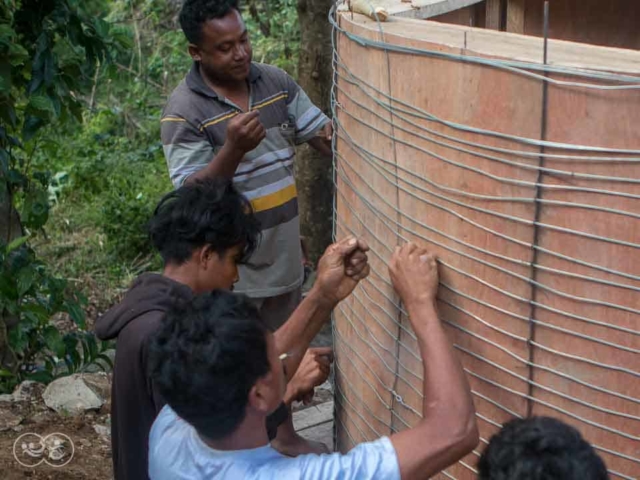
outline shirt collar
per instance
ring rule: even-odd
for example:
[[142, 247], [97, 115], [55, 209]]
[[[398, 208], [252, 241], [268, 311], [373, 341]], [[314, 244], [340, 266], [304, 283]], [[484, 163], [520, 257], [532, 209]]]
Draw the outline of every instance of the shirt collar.
[[[186, 78], [186, 84], [192, 91], [211, 98], [218, 99], [223, 98], [206, 84], [201, 75], [199, 66], [199, 62], [193, 62], [192, 66]], [[261, 72], [259, 67], [252, 61], [248, 78], [250, 83], [256, 83], [261, 77]]]

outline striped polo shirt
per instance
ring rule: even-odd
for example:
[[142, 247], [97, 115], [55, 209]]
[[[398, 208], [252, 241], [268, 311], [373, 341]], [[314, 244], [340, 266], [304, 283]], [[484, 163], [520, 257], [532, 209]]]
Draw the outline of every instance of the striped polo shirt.
[[[295, 146], [312, 139], [329, 120], [310, 100], [306, 94], [292, 78], [283, 71], [270, 65], [253, 63], [249, 74], [250, 96], [249, 109], [260, 111], [260, 120], [266, 129], [266, 137], [256, 149], [245, 155], [234, 175], [234, 184], [251, 202], [262, 227], [261, 244], [246, 265], [240, 266], [240, 280], [234, 289], [253, 297], [271, 297], [292, 291], [301, 285], [303, 278], [299, 232], [298, 202], [294, 174]], [[243, 112], [237, 105], [213, 91], [200, 76], [199, 65], [195, 63], [186, 77], [173, 91], [164, 110], [161, 121], [162, 142], [171, 180], [177, 189], [188, 177], [206, 166], [224, 145], [228, 120]]]

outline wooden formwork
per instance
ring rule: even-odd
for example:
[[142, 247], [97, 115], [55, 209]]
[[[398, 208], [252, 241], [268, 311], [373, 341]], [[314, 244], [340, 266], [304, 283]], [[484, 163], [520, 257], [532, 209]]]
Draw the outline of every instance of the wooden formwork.
[[[336, 81], [337, 158], [336, 235], [360, 234], [370, 243], [372, 274], [335, 313], [337, 433], [340, 450], [415, 425], [421, 412], [422, 374], [418, 351], [407, 319], [399, 313], [385, 266], [395, 245], [407, 239], [416, 240], [436, 252], [441, 260], [440, 314], [465, 366], [474, 395], [482, 439], [486, 440], [513, 416], [553, 415], [577, 427], [598, 450], [612, 472], [626, 478], [640, 478], [640, 383], [639, 340], [640, 280], [640, 155], [601, 151], [597, 149], [640, 150], [640, 89], [606, 90], [549, 82], [545, 102], [543, 80], [500, 67], [438, 56], [437, 52], [481, 59], [542, 63], [542, 40], [533, 37], [418, 20], [394, 19], [381, 25], [365, 17], [348, 13], [338, 15]], [[551, 40], [548, 47], [549, 65], [639, 76], [640, 52]], [[476, 452], [446, 471], [456, 478], [474, 478], [473, 470], [483, 443]], [[550, 80], [606, 86], [613, 82], [549, 72]], [[348, 35], [416, 50], [400, 52], [363, 45]], [[537, 141], [556, 142], [542, 150], [538, 144], [472, 131], [470, 127]], [[559, 148], [558, 144], [581, 145], [590, 149]]]

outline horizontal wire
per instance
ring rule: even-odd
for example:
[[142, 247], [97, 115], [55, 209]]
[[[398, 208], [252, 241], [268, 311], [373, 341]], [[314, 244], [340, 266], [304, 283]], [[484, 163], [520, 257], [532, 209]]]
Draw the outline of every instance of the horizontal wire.
[[[341, 61], [338, 53], [334, 51], [334, 62], [335, 76], [358, 88], [369, 98], [373, 100], [381, 107], [391, 112], [399, 111], [420, 119], [441, 124], [447, 124], [435, 115], [387, 93], [353, 73], [345, 63]], [[542, 157], [554, 160], [564, 160], [585, 162], [630, 163], [640, 162], [640, 157], [613, 157], [555, 154], [549, 153], [507, 149], [479, 143], [445, 134], [436, 130], [420, 127], [424, 130], [436, 136], [462, 144], [482, 149], [516, 156], [538, 158]], [[387, 104], [376, 98], [364, 89], [362, 85], [366, 86], [377, 94], [386, 98], [391, 103]], [[406, 107], [411, 110], [400, 109], [392, 104], [398, 104]], [[340, 68], [347, 73], [348, 78], [340, 74]], [[336, 90], [340, 88], [336, 82], [334, 86]], [[450, 128], [455, 129], [455, 127], [449, 126]]]
[[[540, 247], [529, 244], [525, 241], [513, 238], [484, 226], [455, 211], [436, 203], [434, 203], [402, 187], [397, 183], [387, 177], [378, 170], [379, 167], [358, 152], [354, 150], [359, 156], [373, 167], [385, 181], [401, 190], [411, 196], [433, 207], [446, 212], [468, 223], [481, 230], [518, 245], [529, 248], [534, 248], [544, 253], [584, 266], [596, 269], [606, 273], [640, 281], [640, 276], [633, 275], [593, 264]], [[444, 233], [422, 222], [414, 221], [428, 229], [445, 237], [486, 254], [521, 265], [531, 266], [531, 263], [515, 259], [491, 252], [469, 244]], [[351, 170], [355, 169], [346, 160], [344, 156], [336, 151], [337, 158], [343, 161], [340, 165], [347, 165]], [[626, 284], [621, 284], [614, 282], [609, 282], [614, 286], [618, 286], [624, 288], [635, 289], [636, 287]], [[422, 188], [414, 184], [403, 179], [400, 179], [421, 191]], [[398, 213], [410, 219], [412, 218], [403, 212], [392, 206]], [[607, 282], [596, 278], [594, 281]]]
[[[551, 288], [526, 276], [520, 275], [512, 271], [460, 251], [432, 239], [427, 239], [427, 237], [420, 236], [439, 246], [462, 256], [473, 260], [491, 268], [493, 268], [518, 279], [560, 296], [576, 301], [623, 310], [631, 313], [640, 314], [640, 310], [633, 309], [623, 306], [597, 300], [593, 300], [568, 294], [559, 290]], [[399, 214], [424, 228], [431, 230], [436, 230], [423, 223], [418, 220], [394, 207], [387, 201], [372, 187], [368, 185], [375, 195], [382, 200]], [[375, 208], [369, 205], [369, 201], [356, 191], [352, 182], [343, 176], [343, 178], [360, 199], [363, 203], [367, 203], [370, 210], [375, 212]], [[351, 166], [345, 163], [362, 181], [366, 183], [365, 179]], [[418, 234], [404, 226], [395, 222], [399, 227], [416, 235]], [[627, 288], [640, 291], [640, 288], [628, 285]], [[381, 215], [393, 222], [386, 214], [380, 212]], [[467, 244], [463, 243], [466, 247], [473, 248]], [[598, 278], [592, 280], [598, 283]]]
[[[640, 404], [640, 399], [632, 397], [595, 385], [589, 383], [577, 378], [551, 368], [530, 362], [516, 355], [509, 351], [510, 355], [527, 365], [556, 375], [585, 387], [638, 404]], [[369, 281], [368, 283], [372, 285], [406, 316], [408, 316], [407, 312], [405, 311], [391, 299], [382, 292], [374, 283]], [[383, 278], [381, 274], [377, 271], [373, 265], [370, 264], [371, 272], [377, 275], [388, 287], [392, 288], [392, 285]], [[416, 341], [415, 334], [400, 324], [400, 328], [410, 335]], [[394, 321], [393, 316], [384, 310], [391, 320]], [[400, 341], [400, 345], [407, 350], [410, 349]], [[374, 248], [369, 252], [378, 255]], [[500, 331], [492, 326], [490, 328]], [[356, 232], [350, 231], [350, 235]], [[489, 322], [481, 322], [486, 325]], [[415, 372], [409, 372], [416, 376]], [[468, 298], [473, 299], [473, 297], [465, 296]], [[440, 297], [437, 300], [442, 301]], [[340, 224], [339, 228], [343, 228]], [[383, 262], [385, 260], [380, 258]]]
[[[540, 308], [555, 312], [577, 320], [621, 331], [635, 335], [640, 335], [640, 332], [634, 330], [576, 315], [569, 312], [561, 311], [557, 310], [535, 301], [518, 296], [510, 292], [503, 290], [451, 265], [445, 261], [439, 260], [439, 263], [467, 277], [479, 282], [492, 289], [506, 296], [524, 303], [536, 305]], [[352, 182], [338, 170], [338, 175], [351, 189], [351, 190], [369, 210], [376, 215], [378, 220], [394, 234], [404, 241], [408, 241], [408, 239], [400, 234], [383, 220], [380, 215], [384, 216], [388, 218], [385, 214], [376, 210], [355, 188]], [[465, 254], [432, 239], [424, 236], [396, 222], [397, 227], [431, 243], [488, 266], [494, 265], [467, 254]], [[343, 194], [336, 184], [338, 194], [342, 197], [350, 212], [366, 228], [366, 226], [353, 207]], [[503, 273], [507, 273], [516, 276], [516, 274], [507, 270]], [[537, 282], [528, 282], [537, 285], [542, 285]], [[374, 233], [370, 231], [373, 237], [377, 237]], [[624, 311], [627, 307], [620, 307]], [[563, 296], [562, 292], [558, 295]], [[399, 210], [398, 213], [403, 214]], [[392, 250], [387, 247], [390, 252]]]
[[[393, 394], [393, 390], [386, 386], [377, 374], [373, 371], [369, 365], [353, 347], [343, 338], [338, 329], [334, 325], [334, 333], [340, 341], [336, 342], [336, 346], [346, 346], [355, 354], [361, 362], [365, 364], [374, 375], [382, 387]], [[376, 388], [362, 375], [358, 376], [367, 384], [376, 395], [383, 405], [408, 428], [410, 427], [403, 418], [398, 415], [387, 403], [383, 401], [377, 392]], [[508, 391], [513, 394], [526, 398], [530, 398], [527, 395], [513, 390], [498, 383], [488, 379], [480, 375], [465, 369], [467, 373], [493, 385], [497, 387]], [[542, 401], [538, 401], [540, 403], [549, 408], [555, 409], [566, 415], [571, 416], [581, 421], [585, 420], [578, 416], [568, 412], [552, 404]], [[496, 406], [515, 416], [521, 417], [497, 402], [475, 392], [476, 396], [489, 401]], [[606, 451], [610, 454], [620, 456], [625, 459], [637, 462], [640, 460], [634, 458], [611, 450]], [[502, 425], [478, 413], [478, 417], [499, 428], [503, 427]], [[349, 356], [345, 355], [344, 357], [338, 355], [336, 365], [339, 370], [344, 374], [339, 366], [339, 358], [347, 358], [354, 368], [357, 368]], [[369, 407], [360, 395], [356, 394], [366, 408], [370, 411]], [[354, 326], [349, 320], [347, 314], [340, 308], [341, 312], [355, 330]], [[473, 354], [467, 350], [455, 345], [455, 347], [468, 354]], [[592, 426], [601, 427], [598, 423], [586, 421]], [[374, 416], [379, 422], [384, 423], [379, 417]], [[369, 427], [371, 425], [364, 419], [362, 419]], [[411, 411], [419, 415], [419, 413], [414, 410]], [[366, 340], [360, 339], [366, 344]], [[498, 364], [493, 364], [498, 368]], [[392, 369], [387, 369], [392, 373]], [[616, 434], [616, 431], [611, 432]]]
[[[595, 405], [556, 391], [550, 388], [532, 381], [523, 376], [518, 374], [483, 357], [468, 351], [457, 345], [453, 345], [456, 347], [493, 367], [505, 372], [522, 381], [568, 400], [589, 408], [600, 411], [604, 413], [616, 415], [636, 420], [640, 420], [638, 417], [626, 414]], [[502, 346], [485, 338], [467, 330], [443, 318], [443, 322], [455, 327], [461, 329], [466, 333], [476, 337], [501, 350], [523, 363], [529, 363]], [[602, 425], [590, 421], [576, 415], [575, 418], [593, 426], [633, 439], [640, 439], [640, 437], [636, 437], [630, 436], [624, 432]], [[353, 318], [357, 318], [372, 338], [375, 338], [376, 343], [389, 353], [381, 344], [370, 329], [367, 324], [357, 312], [348, 306]], [[365, 345], [369, 345], [355, 327], [346, 313], [345, 317], [356, 334]], [[422, 394], [406, 379], [398, 374], [397, 377], [401, 379], [406, 384], [419, 396]], [[389, 372], [394, 373], [390, 366], [379, 356]], [[399, 359], [396, 359], [405, 370], [410, 371]], [[379, 323], [377, 318], [373, 316], [374, 321]], [[419, 374], [413, 374], [420, 380]], [[344, 314], [341, 306], [340, 311]], [[372, 351], [377, 354], [374, 348]]]
[[[355, 105], [361, 109], [367, 111], [387, 124], [393, 124], [394, 128], [431, 143], [456, 151], [472, 155], [476, 157], [511, 166], [523, 170], [544, 172], [546, 174], [555, 177], [569, 177], [572, 179], [576, 179], [603, 181], [638, 184], [640, 180], [624, 177], [614, 177], [582, 173], [577, 173], [572, 171], [560, 170], [517, 162], [503, 158], [485, 154], [431, 139], [424, 135], [399, 126], [393, 122], [362, 103], [356, 100], [338, 85], [337, 89]], [[422, 130], [425, 128], [392, 111], [393, 107], [388, 110], [395, 118], [399, 118], [413, 127]], [[374, 127], [371, 123], [360, 120], [359, 123], [372, 129], [379, 131], [377, 127]], [[341, 103], [337, 103], [340, 110], [355, 118]], [[445, 158], [430, 151], [426, 151], [432, 156], [441, 160]], [[447, 163], [454, 163], [451, 160], [447, 159]]]
[[[482, 213], [523, 225], [534, 226], [548, 230], [569, 234], [576, 236], [629, 247], [636, 248], [640, 248], [640, 244], [623, 240], [602, 236], [555, 225], [542, 223], [534, 220], [529, 220], [521, 217], [505, 214], [488, 209], [472, 205], [446, 197], [440, 194], [430, 191], [430, 195], [442, 199], [459, 206]], [[369, 127], [376, 132], [393, 139], [397, 143], [402, 143], [407, 145], [414, 149], [422, 152], [439, 159], [445, 158], [420, 147], [398, 139], [375, 127]], [[354, 118], [354, 116], [344, 110], [341, 110]]]
[[[387, 121], [385, 117], [378, 115], [383, 121], [391, 124], [392, 130], [403, 129], [393, 121], [394, 117], [421, 131], [425, 131], [436, 137], [483, 150], [517, 157], [546, 158], [561, 160], [600, 162], [616, 162], [635, 163], [640, 162], [640, 158], [616, 157], [595, 157], [593, 153], [624, 155], [640, 155], [640, 150], [630, 150], [587, 146], [543, 141], [480, 129], [437, 118], [408, 104], [405, 105], [414, 111], [401, 109], [391, 103], [404, 103], [380, 91], [378, 92], [389, 99], [389, 106], [364, 90], [357, 80], [349, 82], [340, 73], [339, 57], [334, 56], [334, 76], [331, 95], [332, 110], [336, 124], [336, 134], [333, 139], [334, 152], [338, 138], [347, 141], [344, 134], [349, 135], [338, 120], [337, 109], [350, 115], [337, 101], [336, 92], [349, 96], [337, 85], [337, 80], [346, 81], [360, 88], [372, 101], [392, 115], [392, 122]], [[430, 52], [426, 51], [422, 54], [450, 60], [477, 64], [491, 67], [558, 85], [612, 91], [640, 88], [640, 78], [571, 68], [542, 66], [523, 62], [512, 62], [465, 56], [443, 56], [441, 52]], [[558, 226], [545, 224], [479, 207], [455, 200], [415, 185], [409, 180], [398, 175], [398, 170], [402, 170], [409, 174], [424, 181], [440, 191], [486, 201], [534, 203], [526, 197], [517, 198], [493, 197], [465, 192], [419, 177], [409, 170], [380, 158], [377, 163], [364, 155], [358, 151], [358, 146], [352, 146], [353, 151], [357, 153], [387, 181], [393, 183], [389, 176], [396, 178], [396, 187], [407, 191], [399, 182], [414, 186], [427, 194], [456, 205], [506, 220], [599, 241], [634, 248], [640, 248], [640, 244], [601, 236]], [[345, 205], [348, 201], [339, 186], [341, 181], [346, 183], [361, 201], [373, 214], [377, 221], [390, 230], [394, 237], [403, 240], [408, 240], [397, 229], [401, 229], [468, 259], [522, 281], [536, 288], [543, 288], [553, 294], [559, 295], [577, 302], [619, 310], [634, 315], [640, 314], [640, 310], [604, 301], [581, 297], [560, 291], [482, 259], [439, 243], [401, 225], [398, 220], [394, 220], [368, 202], [350, 182], [344, 169], [340, 169], [338, 165], [346, 165], [359, 176], [366, 186], [370, 185], [338, 152], [335, 161], [342, 160], [335, 168], [334, 182], [338, 188], [334, 200], [334, 215], [339, 216], [337, 200], [340, 196]], [[461, 132], [469, 132], [513, 141], [524, 145], [569, 150], [576, 152], [588, 152], [593, 155], [563, 155], [547, 153], [525, 152], [498, 148], [487, 145], [478, 144], [433, 131], [415, 122], [401, 114], [406, 114], [414, 118], [435, 122]], [[339, 311], [351, 326], [352, 330], [364, 345], [377, 356], [384, 368], [421, 397], [422, 396], [404, 376], [400, 370], [394, 371], [378, 352], [378, 347], [396, 361], [403, 372], [407, 372], [418, 378], [419, 374], [413, 372], [403, 364], [396, 354], [382, 344], [364, 319], [349, 305], [345, 303], [344, 307], [350, 310], [351, 316], [343, 309], [343, 304], [339, 304]], [[407, 332], [409, 336], [415, 340], [415, 335], [395, 318], [394, 314], [390, 312], [370, 295], [367, 289], [369, 284], [389, 301], [389, 305], [406, 315], [403, 309], [391, 298], [370, 278], [359, 285], [354, 292], [353, 298], [363, 309], [369, 310], [368, 314], [389, 338], [415, 358], [415, 350], [407, 345], [399, 336], [392, 333], [371, 309], [373, 307], [390, 319], [392, 324]], [[440, 303], [465, 315], [482, 325], [525, 344], [561, 357], [581, 362], [600, 368], [610, 369], [634, 376], [640, 376], [639, 372], [616, 365], [605, 364], [588, 358], [553, 349], [537, 342], [531, 341], [493, 325], [475, 314], [466, 310], [456, 303], [439, 297]], [[568, 312], [521, 297], [498, 287], [461, 269], [454, 267], [445, 261], [440, 261], [441, 265], [513, 300], [536, 306], [565, 317], [635, 335], [640, 335], [637, 331]], [[554, 274], [632, 291], [640, 291], [636, 286], [564, 271], [511, 258], [456, 239], [449, 234], [450, 239], [466, 248], [513, 263], [539, 269]], [[639, 420], [636, 416], [601, 407], [553, 390], [543, 385], [537, 385], [529, 379], [512, 371], [507, 368], [461, 346], [454, 345], [456, 349], [468, 354], [480, 361], [523, 381], [568, 400], [607, 414], [616, 415], [633, 420]], [[482, 380], [493, 383], [496, 387], [554, 410], [597, 428], [637, 441], [639, 438], [616, 429], [579, 416], [558, 406], [510, 389], [499, 383], [476, 374]], [[440, 146], [501, 163], [528, 170], [542, 171], [535, 167], [470, 150], [405, 129], [408, 133]], [[358, 43], [390, 52], [409, 53], [403, 49], [384, 43], [361, 38], [353, 38], [335, 22], [335, 5], [330, 16], [334, 30], [332, 40], [334, 55], [338, 55], [335, 40], [339, 34], [345, 35]], [[533, 319], [534, 323], [556, 331], [623, 351], [638, 354], [638, 349], [617, 344], [613, 342]], [[543, 199], [538, 203], [561, 207], [580, 208], [612, 214], [623, 215], [632, 218], [640, 218], [637, 213], [589, 204], [581, 204], [548, 199]], [[561, 170], [544, 168], [545, 175], [564, 175], [582, 179], [615, 182], [623, 182], [629, 184], [640, 184], [640, 180], [622, 177], [611, 177], [599, 175], [583, 174]], [[600, 85], [557, 80], [533, 73], [535, 71], [558, 73], [584, 77], [600, 81], [621, 82], [637, 82], [637, 85]], [[523, 187], [537, 187], [553, 190], [578, 191], [584, 187], [542, 184], [538, 182], [525, 182], [513, 179], [498, 177], [476, 169], [479, 173], [499, 181]], [[576, 264], [602, 271], [607, 274], [638, 281], [640, 277], [624, 272], [620, 272], [552, 251], [550, 254]], [[608, 390], [577, 379], [570, 378], [566, 373], [528, 362], [532, 366], [576, 382], [581, 385], [636, 403], [640, 403], [639, 399]], [[520, 361], [525, 359], [518, 356], [507, 348], [480, 335], [444, 317], [443, 323], [506, 353]], [[373, 373], [375, 378], [402, 408], [420, 416], [419, 412], [412, 407], [394, 390], [386, 386], [364, 358], [358, 354], [357, 358]], [[526, 321], [522, 316], [475, 298], [463, 292], [459, 292], [449, 285], [442, 285], [450, 292], [504, 314], [522, 321]], [[350, 414], [344, 403], [348, 402], [354, 414], [359, 415], [363, 425], [371, 426], [347, 397], [339, 384], [336, 389], [345, 399], [337, 404], [349, 419]], [[473, 391], [474, 397], [482, 399], [510, 416], [517, 416], [514, 411], [477, 391]], [[365, 230], [384, 247], [390, 250], [359, 216], [351, 206], [346, 205], [350, 212], [360, 223]], [[593, 445], [597, 450], [636, 463], [640, 463], [639, 459], [601, 446]], [[635, 198], [640, 197], [630, 193], [588, 188], [588, 193]], [[512, 239], [505, 235], [498, 236], [526, 247], [536, 249], [544, 253], [550, 253], [545, 249], [517, 239]], [[364, 375], [356, 373], [376, 395], [379, 401], [389, 409], [378, 393], [377, 388]], [[336, 344], [345, 345], [356, 352], [351, 345], [340, 337], [336, 324], [333, 328]], [[396, 143], [404, 143], [399, 139], [370, 125], [365, 125]], [[405, 214], [387, 202], [393, 211], [407, 218], [418, 225], [427, 225]], [[364, 338], [350, 318], [358, 319], [371, 341]], [[351, 391], [369, 413], [373, 414], [364, 399], [355, 389]], [[479, 413], [478, 418], [500, 429], [501, 424]], [[347, 427], [339, 417], [339, 422], [344, 428], [352, 444], [356, 444]], [[336, 355], [336, 363], [338, 370], [341, 358], [349, 359], [355, 369], [352, 357]], [[459, 465], [472, 472], [477, 473], [476, 469], [462, 460]], [[358, 429], [363, 439], [369, 438], [352, 418], [353, 427]], [[626, 479], [632, 478], [610, 469], [609, 473], [614, 476]], [[334, 239], [338, 228], [344, 229], [344, 225], [336, 221], [334, 225]], [[438, 158], [429, 152], [404, 142], [408, 146]], [[372, 247], [372, 252], [379, 256], [381, 261], [386, 265], [386, 260]], [[367, 107], [351, 98], [353, 103], [367, 111]], [[460, 169], [474, 170], [471, 166], [459, 164]], [[474, 227], [493, 233], [479, 223]], [[382, 164], [393, 165], [395, 172], [390, 171]], [[384, 285], [391, 285], [375, 271]], [[444, 470], [442, 474], [449, 478], [456, 478]], [[362, 119], [351, 116], [357, 122], [363, 125]], [[440, 234], [446, 238], [448, 234], [436, 231], [432, 233]], [[449, 212], [460, 218], [460, 213]], [[379, 418], [374, 416], [383, 425], [387, 425]], [[398, 417], [403, 424], [407, 426], [402, 417]], [[342, 386], [352, 388], [350, 384], [346, 383]], [[392, 415], [399, 415], [391, 408]], [[383, 26], [378, 22], [381, 33]], [[447, 208], [436, 204], [439, 209]], [[372, 187], [373, 194], [379, 194]], [[343, 371], [338, 372], [346, 378]], [[381, 217], [387, 217], [388, 223]], [[483, 444], [488, 442], [482, 438]], [[421, 197], [422, 202], [427, 199]]]

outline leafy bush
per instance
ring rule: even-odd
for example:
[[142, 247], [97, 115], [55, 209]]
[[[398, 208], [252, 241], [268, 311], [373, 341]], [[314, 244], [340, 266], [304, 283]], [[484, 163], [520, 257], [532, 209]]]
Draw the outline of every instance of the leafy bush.
[[[84, 4], [73, 0], [0, 0], [0, 208], [9, 213], [10, 222], [0, 222], [0, 388], [8, 389], [17, 381], [37, 375], [47, 351], [51, 351], [50, 339], [60, 334], [50, 320], [55, 313], [67, 312], [80, 327], [84, 321], [81, 298], [67, 288], [67, 283], [51, 274], [26, 241], [43, 229], [49, 217], [49, 182], [52, 176], [44, 169], [34, 168], [34, 160], [47, 127], [69, 124], [73, 118], [80, 120], [82, 109], [80, 96], [90, 88], [98, 64], [106, 65], [126, 40]], [[74, 355], [68, 351], [59, 349], [59, 353]]]

